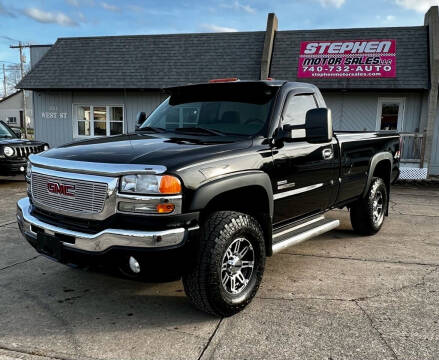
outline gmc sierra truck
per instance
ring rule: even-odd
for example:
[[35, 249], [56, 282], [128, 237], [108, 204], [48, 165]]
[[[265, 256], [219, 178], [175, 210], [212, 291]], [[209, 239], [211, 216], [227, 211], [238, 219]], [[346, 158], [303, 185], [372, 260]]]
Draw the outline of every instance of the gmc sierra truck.
[[166, 89], [170, 96], [147, 117], [142, 113], [136, 133], [82, 141], [52, 149], [30, 157], [27, 169], [28, 196], [18, 201], [17, 219], [22, 234], [39, 253], [68, 265], [110, 264], [129, 276], [136, 277], [175, 269], [181, 275], [185, 291], [192, 303], [201, 310], [221, 316], [229, 316], [243, 309], [255, 296], [262, 279], [266, 257], [339, 226], [339, 220], [324, 218], [327, 210], [348, 207], [354, 232], [363, 235], [372, 235], [379, 231], [389, 210], [390, 183], [398, 177], [400, 136], [391, 132], [333, 132], [331, 114], [318, 88], [309, 84], [274, 80], [260, 81], [240, 81], [236, 79], [224, 79]]
[[43, 142], [21, 139], [21, 131], [18, 129], [14, 130], [4, 122], [0, 120], [0, 179], [9, 178], [22, 175], [20, 176], [23, 181], [26, 170], [28, 156], [31, 154], [36, 154], [49, 149], [49, 145]]

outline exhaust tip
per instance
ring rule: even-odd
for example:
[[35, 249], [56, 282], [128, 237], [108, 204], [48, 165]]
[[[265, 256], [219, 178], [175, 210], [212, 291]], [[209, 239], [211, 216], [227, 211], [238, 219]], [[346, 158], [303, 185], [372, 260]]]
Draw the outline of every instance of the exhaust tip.
[[139, 262], [133, 257], [130, 257], [129, 260], [129, 266], [132, 272], [136, 274], [140, 273], [141, 270]]

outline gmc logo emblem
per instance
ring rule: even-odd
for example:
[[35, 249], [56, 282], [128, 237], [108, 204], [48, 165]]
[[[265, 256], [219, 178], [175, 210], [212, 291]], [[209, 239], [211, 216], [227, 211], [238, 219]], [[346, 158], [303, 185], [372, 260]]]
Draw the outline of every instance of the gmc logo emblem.
[[75, 186], [73, 185], [67, 185], [54, 182], [48, 182], [47, 185], [48, 192], [52, 194], [70, 197], [74, 197], [75, 195]]

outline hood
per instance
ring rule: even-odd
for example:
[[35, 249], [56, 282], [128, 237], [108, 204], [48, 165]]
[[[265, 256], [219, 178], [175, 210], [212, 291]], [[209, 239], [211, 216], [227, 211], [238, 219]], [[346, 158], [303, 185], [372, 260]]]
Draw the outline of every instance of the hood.
[[159, 165], [164, 165], [171, 170], [176, 167], [184, 166], [193, 162], [242, 149], [248, 148], [252, 143], [251, 139], [239, 137], [199, 136], [194, 137], [171, 134], [145, 134], [138, 133], [76, 142], [46, 151], [42, 156], [52, 158], [68, 160], [104, 163]]
[[6, 139], [0, 138], [0, 145], [6, 146], [15, 145], [26, 145], [30, 146], [35, 145], [44, 145], [47, 144], [39, 141], [35, 141], [23, 139], [14, 138], [12, 139]]

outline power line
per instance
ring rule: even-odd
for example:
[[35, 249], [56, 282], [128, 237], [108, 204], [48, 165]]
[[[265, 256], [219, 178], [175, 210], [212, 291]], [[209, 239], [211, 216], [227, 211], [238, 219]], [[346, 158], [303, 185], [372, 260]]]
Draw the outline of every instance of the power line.
[[[23, 79], [24, 75], [24, 65], [25, 59], [23, 53], [23, 49], [26, 48], [30, 48], [30, 44], [29, 43], [23, 44], [20, 40], [18, 44], [19, 45], [10, 45], [10, 48], [14, 49], [18, 48], [19, 50], [20, 62], [20, 67], [21, 79]], [[25, 91], [24, 88], [22, 92], [23, 96], [23, 108], [24, 128], [25, 138], [27, 138], [28, 132], [27, 134], [27, 129], [26, 108], [26, 100]]]

